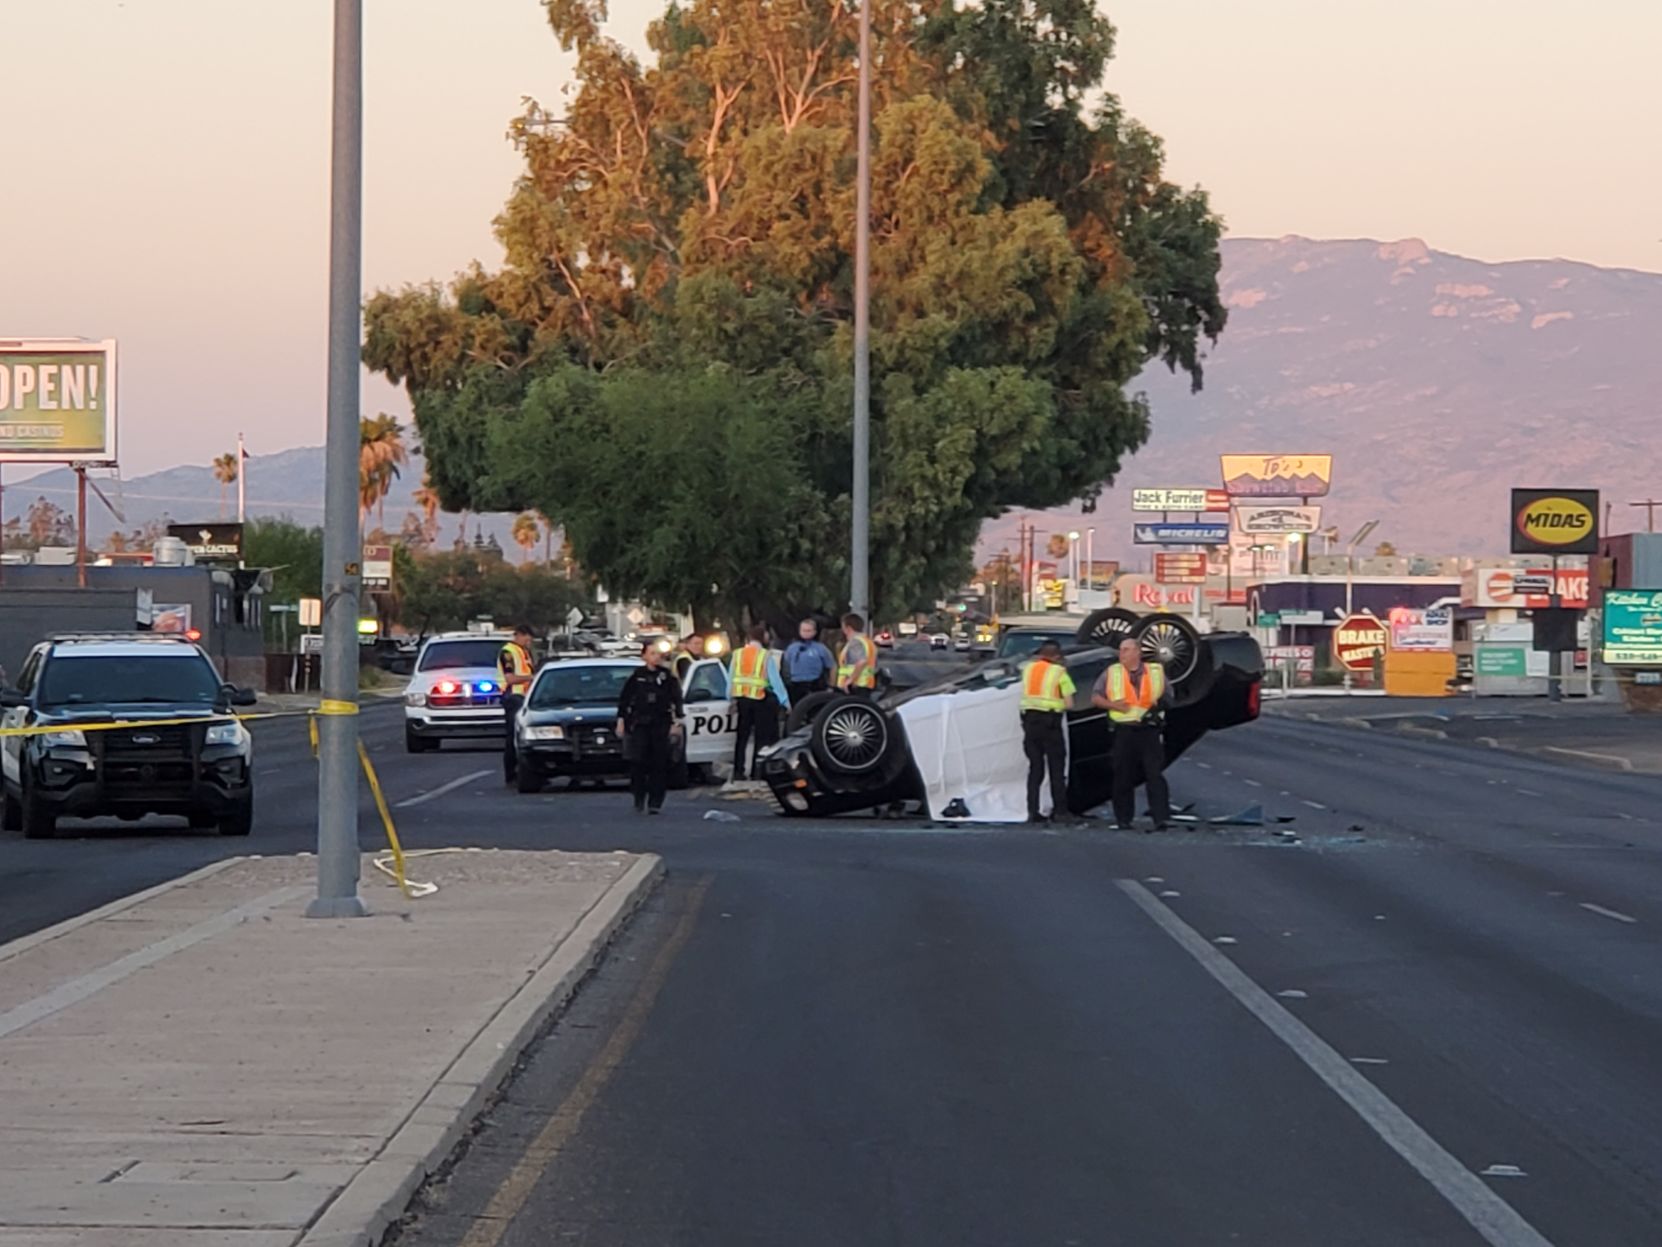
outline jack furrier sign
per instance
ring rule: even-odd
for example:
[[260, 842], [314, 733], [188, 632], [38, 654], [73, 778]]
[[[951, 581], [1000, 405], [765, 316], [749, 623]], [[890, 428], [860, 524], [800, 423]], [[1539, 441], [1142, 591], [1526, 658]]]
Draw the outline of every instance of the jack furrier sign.
[[110, 463], [116, 459], [116, 342], [67, 339], [0, 339], [0, 462], [69, 462]]

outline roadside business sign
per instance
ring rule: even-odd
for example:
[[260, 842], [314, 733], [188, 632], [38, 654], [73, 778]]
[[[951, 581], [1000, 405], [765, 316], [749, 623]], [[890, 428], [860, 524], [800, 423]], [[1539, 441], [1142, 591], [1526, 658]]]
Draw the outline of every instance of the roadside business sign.
[[1511, 494], [1511, 552], [1515, 554], [1596, 554], [1598, 550], [1598, 512], [1600, 496], [1597, 490], [1514, 489]]
[[1451, 652], [1453, 648], [1454, 618], [1450, 607], [1416, 608], [1398, 606], [1389, 611], [1390, 647], [1394, 651]]
[[174, 524], [168, 527], [168, 536], [184, 541], [197, 564], [236, 564], [241, 561], [243, 552], [244, 524], [234, 523]]
[[1603, 602], [1603, 658], [1608, 665], [1645, 666], [1662, 666], [1662, 590], [1611, 590], [1605, 592]]
[[91, 341], [79, 339], [0, 339], [0, 462], [71, 462], [93, 464], [112, 464], [116, 457], [116, 341]]
[[1462, 605], [1487, 608], [1542, 609], [1552, 605], [1550, 590], [1555, 589], [1561, 606], [1584, 610], [1589, 604], [1590, 573], [1585, 567], [1540, 568], [1519, 569], [1489, 566], [1474, 568], [1462, 576]]
[[1251, 535], [1300, 533], [1307, 534], [1316, 532], [1320, 525], [1321, 508], [1317, 506], [1304, 506], [1262, 504], [1238, 506], [1235, 512], [1235, 527], [1238, 532]]
[[393, 577], [393, 550], [391, 545], [378, 544], [363, 546], [361, 569], [361, 585], [365, 590], [382, 592], [391, 590]]
[[303, 628], [311, 628], [320, 627], [322, 623], [322, 599], [314, 597], [304, 597], [299, 600], [298, 607], [298, 623]]
[[1184, 523], [1150, 522], [1134, 524], [1134, 543], [1139, 544], [1224, 545], [1229, 541], [1229, 526], [1227, 522], [1206, 522]]
[[1229, 497], [1225, 491], [1218, 489], [1190, 488], [1139, 488], [1132, 491], [1132, 510], [1148, 512], [1223, 512], [1229, 510]]
[[1384, 653], [1388, 645], [1389, 636], [1386, 624], [1370, 614], [1353, 614], [1340, 620], [1333, 632], [1332, 648], [1335, 659], [1344, 667], [1353, 671], [1367, 671], [1372, 669], [1375, 657]]
[[1267, 670], [1275, 671], [1292, 671], [1295, 684], [1306, 685], [1313, 683], [1316, 660], [1316, 648], [1309, 645], [1291, 646], [1266, 646], [1262, 650]]
[[1201, 552], [1184, 553], [1163, 551], [1154, 554], [1155, 580], [1161, 584], [1200, 584], [1205, 582], [1207, 573], [1207, 556]]
[[1279, 613], [1270, 612], [1258, 614], [1256, 625], [1261, 628], [1279, 628], [1282, 621]]
[[1332, 471], [1332, 454], [1310, 455], [1234, 455], [1221, 455], [1222, 477], [1226, 491], [1231, 497], [1310, 498], [1326, 496], [1329, 491]]
[[1528, 649], [1521, 646], [1496, 646], [1484, 645], [1478, 647], [1476, 653], [1475, 672], [1478, 676], [1516, 678], [1523, 678], [1529, 675]]

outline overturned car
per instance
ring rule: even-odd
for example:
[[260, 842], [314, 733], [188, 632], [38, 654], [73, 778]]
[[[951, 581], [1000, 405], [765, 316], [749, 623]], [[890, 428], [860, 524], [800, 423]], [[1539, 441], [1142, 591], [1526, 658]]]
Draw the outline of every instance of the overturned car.
[[[763, 762], [763, 777], [786, 815], [823, 816], [920, 802], [934, 818], [1016, 822], [1025, 815], [1019, 698], [1021, 659], [996, 658], [901, 691], [869, 696], [817, 693], [792, 708], [786, 735]], [[1112, 784], [1110, 726], [1106, 713], [1090, 705], [1091, 686], [1116, 658], [1119, 644], [1129, 636], [1139, 641], [1146, 659], [1164, 665], [1170, 690], [1164, 737], [1168, 764], [1209, 731], [1236, 726], [1257, 719], [1264, 660], [1256, 640], [1244, 633], [1200, 634], [1188, 619], [1167, 612], [1142, 616], [1115, 607], [1086, 617], [1064, 654], [1078, 693], [1066, 718], [1069, 754], [1067, 808], [1079, 815], [1109, 800]]]

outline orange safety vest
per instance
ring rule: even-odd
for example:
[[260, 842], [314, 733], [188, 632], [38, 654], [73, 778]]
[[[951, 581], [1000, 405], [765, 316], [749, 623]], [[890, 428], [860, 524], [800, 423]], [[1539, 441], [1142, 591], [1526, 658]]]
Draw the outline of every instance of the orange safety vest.
[[731, 678], [732, 696], [756, 701], [765, 698], [768, 691], [767, 668], [768, 653], [761, 645], [748, 644], [734, 654]]
[[1024, 711], [1060, 713], [1067, 709], [1068, 703], [1064, 690], [1064, 682], [1069, 680], [1065, 666], [1039, 658], [1026, 665], [1020, 708]]
[[874, 689], [878, 681], [875, 666], [862, 667], [856, 676], [857, 661], [849, 654], [857, 642], [861, 648], [859, 662], [863, 663], [872, 656], [871, 643], [863, 634], [857, 634], [844, 645], [837, 675], [839, 684], [852, 678], [851, 688]]
[[531, 657], [524, 647], [514, 641], [509, 641], [503, 645], [501, 654], [507, 658], [507, 663], [503, 664], [499, 658], [499, 667], [503, 667], [503, 673], [510, 692], [515, 687], [529, 682], [532, 671]]
[[1162, 666], [1155, 663], [1145, 663], [1136, 687], [1132, 689], [1124, 665], [1116, 664], [1109, 669], [1108, 694], [1110, 700], [1128, 702], [1132, 708], [1128, 711], [1110, 711], [1110, 717], [1115, 723], [1139, 722], [1158, 703], [1165, 690], [1165, 674]]

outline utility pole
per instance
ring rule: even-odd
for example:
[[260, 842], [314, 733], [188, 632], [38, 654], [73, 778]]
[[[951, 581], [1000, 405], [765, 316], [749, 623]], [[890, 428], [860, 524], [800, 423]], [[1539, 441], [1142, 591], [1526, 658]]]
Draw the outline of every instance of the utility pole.
[[239, 524], [245, 522], [246, 514], [245, 502], [246, 498], [245, 488], [246, 454], [243, 435], [240, 431], [237, 438], [237, 474], [236, 478], [238, 491], [237, 498], [238, 509], [237, 514]]
[[1647, 514], [1646, 527], [1646, 533], [1655, 533], [1655, 512], [1658, 507], [1662, 507], [1662, 500], [1652, 499], [1647, 499], [1643, 501], [1629, 503], [1630, 507], [1645, 509]]
[[322, 713], [319, 718], [318, 893], [306, 911], [309, 917], [332, 918], [364, 916], [368, 911], [359, 895], [357, 682], [358, 676], [357, 624], [361, 545], [358, 505], [362, 147], [362, 0], [334, 0], [334, 32], [328, 368], [323, 595]]
[[855, 259], [853, 456], [852, 506], [851, 609], [869, 620], [869, 587], [870, 329], [869, 320], [871, 147], [871, 0], [860, 0], [859, 25], [857, 184]]

